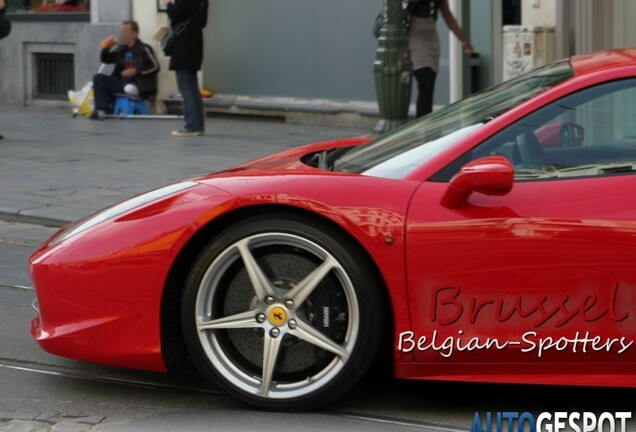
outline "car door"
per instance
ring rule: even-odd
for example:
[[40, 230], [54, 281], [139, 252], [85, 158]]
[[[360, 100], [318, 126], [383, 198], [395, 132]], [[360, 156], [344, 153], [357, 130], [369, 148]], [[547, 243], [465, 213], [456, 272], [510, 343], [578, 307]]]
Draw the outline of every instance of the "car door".
[[462, 160], [473, 160], [494, 155], [507, 157], [515, 168], [513, 189], [502, 197], [471, 193], [465, 206], [449, 208], [439, 204], [449, 189], [448, 179], [435, 176], [420, 187], [413, 198], [408, 215], [406, 254], [411, 330], [398, 335], [397, 350], [413, 353], [415, 361], [448, 365], [463, 363], [466, 367], [449, 369], [448, 374], [469, 374], [496, 363], [489, 371], [493, 374], [509, 373], [521, 363], [537, 366], [536, 372], [569, 373], [572, 362], [580, 365], [576, 373], [597, 371], [600, 365], [613, 364], [612, 373], [633, 373], [636, 356], [636, 113], [636, 79], [628, 79], [601, 84], [567, 96], [520, 119], [473, 148]]

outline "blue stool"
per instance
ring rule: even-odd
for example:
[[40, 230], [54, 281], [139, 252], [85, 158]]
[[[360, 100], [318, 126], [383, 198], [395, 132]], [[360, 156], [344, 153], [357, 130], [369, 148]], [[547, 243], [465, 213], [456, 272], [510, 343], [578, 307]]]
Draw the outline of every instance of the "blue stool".
[[136, 115], [134, 114], [148, 115], [148, 111], [144, 102], [140, 97], [133, 96], [125, 94], [117, 94], [113, 114], [117, 116], [120, 115]]

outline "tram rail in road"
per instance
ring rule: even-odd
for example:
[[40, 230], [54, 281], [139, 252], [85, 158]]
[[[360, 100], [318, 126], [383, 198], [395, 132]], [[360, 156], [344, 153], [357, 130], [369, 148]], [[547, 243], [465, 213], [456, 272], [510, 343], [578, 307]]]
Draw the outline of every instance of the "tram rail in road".
[[[47, 364], [37, 361], [26, 359], [13, 359], [0, 354], [0, 370], [13, 371], [17, 373], [34, 374], [71, 380], [77, 380], [94, 383], [134, 388], [139, 388], [176, 394], [183, 394], [230, 402], [223, 394], [213, 389], [207, 390], [185, 386], [176, 385], [173, 378], [168, 384], [159, 381], [160, 377], [156, 380], [147, 378], [112, 376], [104, 373], [104, 368], [99, 367], [100, 371], [96, 373], [90, 369], [80, 369], [65, 365]], [[377, 415], [353, 410], [341, 410], [337, 408], [323, 410], [316, 412], [318, 414], [372, 423], [389, 428], [409, 428], [433, 432], [457, 432], [466, 430], [461, 428], [438, 424], [432, 422], [420, 421], [398, 416]], [[7, 292], [34, 292], [33, 287], [23, 285], [0, 283], [0, 290]], [[42, 410], [47, 410], [46, 401], [42, 400]], [[114, 373], [121, 373], [120, 369], [113, 369]], [[126, 374], [134, 374], [134, 371], [125, 371]]]
[[[0, 357], [0, 368], [29, 373], [53, 376], [71, 379], [149, 389], [177, 393], [184, 393], [217, 399], [226, 399], [221, 393], [213, 390], [207, 391], [163, 384], [151, 381], [119, 378], [93, 374], [79, 370], [57, 366], [38, 364], [31, 362], [14, 360]], [[404, 418], [364, 414], [336, 409], [320, 411], [321, 414], [359, 420], [395, 427], [406, 427], [434, 432], [464, 432], [464, 429], [431, 423], [411, 420]]]

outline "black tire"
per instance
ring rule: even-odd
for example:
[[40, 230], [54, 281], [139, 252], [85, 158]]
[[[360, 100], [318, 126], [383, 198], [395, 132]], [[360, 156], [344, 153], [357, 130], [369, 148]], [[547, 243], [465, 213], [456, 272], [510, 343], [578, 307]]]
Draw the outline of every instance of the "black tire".
[[[359, 381], [375, 360], [385, 321], [382, 286], [368, 258], [348, 236], [323, 221], [282, 213], [246, 219], [231, 226], [211, 240], [198, 257], [189, 274], [183, 296], [181, 312], [185, 341], [194, 363], [205, 378], [232, 397], [255, 408], [282, 411], [316, 409], [341, 397]], [[250, 274], [244, 262], [255, 263]], [[312, 284], [309, 274], [316, 276]]]

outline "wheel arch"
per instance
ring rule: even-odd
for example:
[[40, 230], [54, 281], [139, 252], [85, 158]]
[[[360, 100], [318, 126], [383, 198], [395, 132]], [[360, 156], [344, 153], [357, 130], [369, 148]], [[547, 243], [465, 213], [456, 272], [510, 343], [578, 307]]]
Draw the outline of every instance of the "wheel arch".
[[184, 364], [188, 356], [182, 331], [180, 307], [184, 285], [189, 272], [196, 258], [214, 235], [219, 232], [240, 221], [250, 217], [273, 215], [283, 213], [295, 215], [328, 225], [350, 239], [351, 243], [365, 259], [383, 288], [382, 293], [386, 300], [382, 305], [386, 319], [381, 345], [379, 352], [383, 364], [393, 361], [391, 356], [395, 322], [391, 299], [386, 282], [376, 262], [363, 245], [352, 235], [334, 221], [320, 214], [301, 208], [286, 205], [274, 204], [265, 204], [238, 208], [227, 213], [218, 218], [211, 221], [196, 232], [180, 250], [170, 269], [161, 298], [160, 313], [161, 350], [167, 369], [172, 370]]

